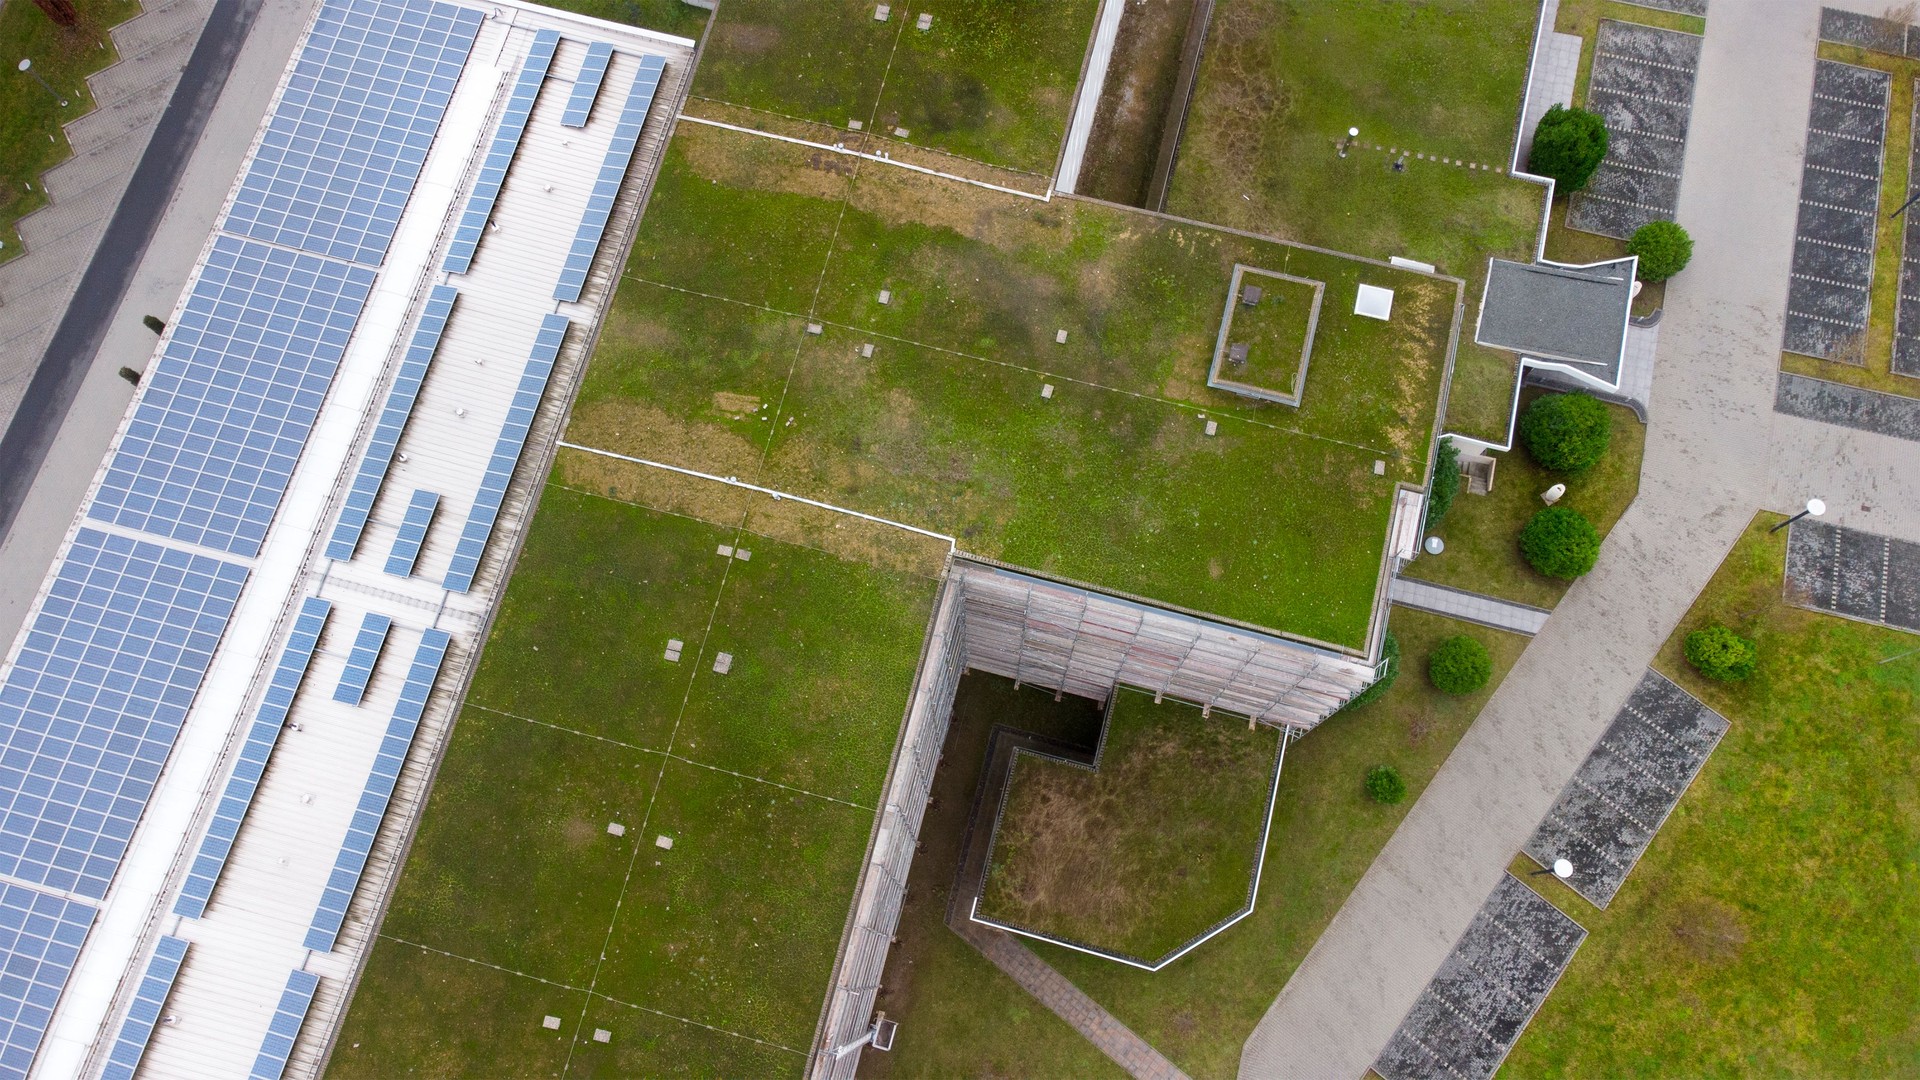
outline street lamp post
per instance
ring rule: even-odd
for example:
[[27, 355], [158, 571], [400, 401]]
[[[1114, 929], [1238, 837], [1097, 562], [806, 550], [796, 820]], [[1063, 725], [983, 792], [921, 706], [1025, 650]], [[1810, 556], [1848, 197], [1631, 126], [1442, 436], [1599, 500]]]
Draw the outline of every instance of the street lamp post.
[[17, 70], [29, 75], [57, 100], [61, 107], [69, 106], [69, 101], [44, 80], [37, 71], [32, 70], [32, 63], [30, 59], [24, 58], [17, 64]]
[[1776, 532], [1803, 518], [1810, 516], [1819, 517], [1823, 515], [1826, 509], [1824, 501], [1818, 498], [1811, 498], [1807, 502], [1803, 511], [1775, 525], [1769, 530], [1769, 534]]
[[1360, 130], [1356, 127], [1349, 127], [1346, 138], [1339, 144], [1338, 157], [1345, 158], [1351, 145], [1356, 141]]
[[1563, 857], [1554, 860], [1551, 866], [1531, 872], [1529, 876], [1539, 876], [1545, 874], [1551, 874], [1563, 881], [1567, 880], [1573, 872], [1574, 868], [1572, 863]]

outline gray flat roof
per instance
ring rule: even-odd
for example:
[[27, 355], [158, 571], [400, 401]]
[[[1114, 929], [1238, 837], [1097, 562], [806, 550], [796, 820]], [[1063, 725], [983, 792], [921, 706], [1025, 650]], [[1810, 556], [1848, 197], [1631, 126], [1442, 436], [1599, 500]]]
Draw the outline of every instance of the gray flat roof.
[[1570, 362], [1611, 384], [1617, 384], [1634, 276], [1635, 260], [1630, 258], [1578, 267], [1541, 263], [1529, 264], [1492, 259], [1475, 340], [1483, 345], [1515, 351], [1536, 358]]

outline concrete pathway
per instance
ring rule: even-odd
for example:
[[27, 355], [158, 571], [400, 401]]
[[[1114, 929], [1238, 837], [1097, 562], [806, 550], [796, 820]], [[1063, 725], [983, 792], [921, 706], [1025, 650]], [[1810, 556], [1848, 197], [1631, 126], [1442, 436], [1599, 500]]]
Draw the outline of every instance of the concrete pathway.
[[1079, 174], [1107, 79], [1107, 74], [1120, 23], [1126, 6], [1126, 0], [1103, 0], [1097, 16], [1090, 47], [1079, 84], [1055, 184], [1056, 191], [1071, 193], [1076, 190]]
[[1554, 30], [1559, 0], [1544, 0], [1538, 32], [1545, 35], [1530, 74], [1523, 122], [1512, 167], [1525, 170], [1534, 133], [1539, 121], [1553, 105], [1571, 106], [1583, 43], [1580, 36], [1560, 33]]
[[1639, 498], [1611, 533], [1595, 571], [1569, 591], [1244, 1046], [1242, 1075], [1357, 1078], [1369, 1067], [1488, 894], [1757, 509], [1795, 510], [1809, 494], [1827, 498], [1830, 522], [1920, 539], [1920, 499], [1912, 498], [1912, 477], [1920, 474], [1920, 446], [1777, 414], [1773, 407], [1820, 0], [1745, 0], [1713, 7], [1701, 59], [1678, 217], [1696, 239], [1694, 264], [1669, 285], [1656, 374], [1660, 404], [1650, 421]]
[[1396, 604], [1530, 636], [1537, 634], [1545, 624], [1550, 612], [1543, 609], [1416, 579], [1396, 577], [1390, 585], [1390, 599]]

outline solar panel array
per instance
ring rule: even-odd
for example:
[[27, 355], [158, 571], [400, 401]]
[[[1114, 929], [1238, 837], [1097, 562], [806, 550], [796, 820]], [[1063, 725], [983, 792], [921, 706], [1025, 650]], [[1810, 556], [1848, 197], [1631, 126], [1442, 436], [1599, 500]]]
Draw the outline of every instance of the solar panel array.
[[665, 61], [659, 55], [642, 56], [640, 70], [634, 80], [585, 212], [553, 295], [555, 299], [570, 302], [578, 300], [628, 168], [664, 71]]
[[0, 691], [0, 875], [97, 899], [104, 896], [248, 574], [240, 566], [82, 527], [71, 544]]
[[189, 943], [183, 939], [163, 935], [159, 940], [102, 1072], [102, 1080], [133, 1080], [168, 996], [180, 970]]
[[317, 976], [297, 968], [290, 973], [286, 986], [270, 1021], [268, 1030], [249, 1076], [249, 1080], [281, 1080], [300, 1029], [303, 1024], [319, 981]]
[[356, 707], [361, 703], [393, 621], [383, 614], [369, 612], [365, 616], [334, 694], [334, 700]]
[[258, 552], [374, 280], [373, 271], [220, 234], [152, 373], [140, 402], [88, 512], [92, 518], [249, 557]]
[[593, 42], [589, 46], [560, 123], [565, 127], [583, 128], [588, 122], [614, 51], [611, 44], [604, 42]]
[[560, 36], [556, 30], [542, 30], [537, 32], [528, 57], [515, 83], [493, 141], [455, 233], [442, 268], [450, 272], [467, 273], [530, 117], [536, 99], [550, 67]]
[[0, 988], [0, 1080], [25, 1078], [97, 911], [89, 904], [50, 895], [14, 883], [0, 884]]
[[464, 593], [470, 589], [511, 479], [571, 320], [565, 316], [554, 314], [545, 316], [529, 360], [511, 404], [507, 418], [458, 543], [444, 585], [449, 590]]
[[330, 953], [364, 868], [451, 638], [444, 630], [427, 629], [419, 646], [333, 871], [305, 939], [306, 948]]
[[238, 759], [174, 907], [176, 915], [201, 918], [251, 804], [323, 630], [332, 604], [317, 597], [305, 598], [267, 688], [261, 706], [241, 748]]
[[370, 266], [381, 264], [484, 17], [480, 10], [426, 0], [330, 0], [323, 7], [268, 124], [223, 225], [228, 232]]
[[451, 313], [459, 290], [445, 284], [432, 289], [387, 399], [326, 550], [327, 558], [344, 561], [352, 558], [386, 476]]
[[416, 489], [399, 529], [385, 569], [386, 573], [404, 577], [411, 576], [439, 502], [438, 493]]

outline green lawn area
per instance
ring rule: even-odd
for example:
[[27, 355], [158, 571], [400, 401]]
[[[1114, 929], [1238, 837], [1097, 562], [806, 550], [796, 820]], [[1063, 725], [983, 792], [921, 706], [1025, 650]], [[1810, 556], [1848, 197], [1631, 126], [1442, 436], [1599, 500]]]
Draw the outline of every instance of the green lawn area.
[[[1173, 213], [1375, 258], [1397, 255], [1425, 261], [1468, 281], [1468, 300], [1477, 304], [1489, 255], [1530, 260], [1541, 226], [1544, 189], [1504, 175], [1514, 144], [1538, 4], [1520, 0], [1383, 0], [1338, 4], [1297, 0], [1221, 0], [1215, 11], [1167, 206]], [[1468, 332], [1459, 345], [1447, 429], [1479, 438], [1502, 439], [1516, 368], [1511, 354], [1475, 347]], [[1360, 128], [1359, 146], [1340, 159], [1334, 145], [1352, 125]], [[1429, 156], [1409, 159], [1405, 173], [1393, 172], [1391, 148]], [[1432, 161], [1433, 157], [1479, 163], [1487, 170]]]
[[[936, 587], [934, 580], [761, 535], [755, 514], [727, 515], [742, 526], [722, 526], [556, 485], [548, 487], [442, 766], [346, 1029], [356, 1053], [338, 1059], [351, 1075], [496, 1073], [506, 1061], [547, 1073], [555, 1035], [539, 1027], [540, 1015], [562, 1015], [568, 1039], [581, 1039], [574, 1067], [614, 1075], [702, 1072], [798, 1073], [813, 1033], [911, 684]], [[393, 1002], [433, 985], [435, 1000], [394, 1007]], [[596, 1025], [617, 1033], [609, 1047], [584, 1040]], [[717, 555], [720, 543], [751, 551], [747, 561]], [[670, 637], [686, 643], [678, 663], [663, 656]], [[720, 651], [734, 657], [726, 675], [712, 670]], [[583, 1007], [598, 1018], [573, 1032]], [[463, 994], [489, 995], [464, 1008]]]
[[[74, 0], [82, 22], [71, 31], [56, 26], [32, 2], [13, 2], [0, 9], [0, 56], [6, 63], [0, 70], [0, 243], [0, 263], [23, 253], [16, 229], [17, 220], [47, 203], [40, 175], [72, 154], [61, 126], [91, 111], [95, 105], [84, 79], [119, 59], [106, 30], [140, 12], [138, 0]], [[32, 69], [67, 102], [66, 106], [31, 76], [13, 69], [22, 57], [32, 60]]]
[[[1219, 377], [1290, 397], [1297, 396], [1296, 382], [1303, 363], [1310, 362], [1308, 351], [1310, 326], [1319, 304], [1321, 290], [1313, 283], [1248, 270], [1241, 278], [1241, 292], [1229, 308], [1226, 345], [1245, 344], [1249, 348], [1244, 364], [1238, 366], [1223, 358]], [[1258, 286], [1264, 294], [1258, 304], [1251, 307], [1237, 300], [1247, 286]]]
[[[1242, 1044], [1520, 653], [1527, 639], [1395, 606], [1389, 624], [1402, 643], [1407, 669], [1380, 700], [1335, 716], [1289, 746], [1277, 793], [1260, 892], [1251, 915], [1160, 972], [1147, 972], [1033, 941], [1034, 950], [1184, 1070], [1197, 1078], [1231, 1078], [1237, 1073]], [[989, 1075], [1092, 1076], [1105, 1060], [941, 924], [965, 819], [984, 754], [987, 726], [958, 705], [925, 837], [934, 836], [913, 868], [914, 893], [886, 973], [881, 1007], [902, 1023], [900, 1050], [893, 1055], [867, 1054], [862, 1075], [921, 1076]], [[1457, 699], [1435, 691], [1424, 677], [1425, 657], [1443, 638], [1468, 632], [1489, 646], [1495, 675], [1481, 692]], [[1366, 769], [1382, 762], [1396, 766], [1409, 785], [1408, 799], [1392, 807], [1372, 802], [1362, 789]], [[1005, 704], [988, 714], [1031, 729], [1052, 696], [1028, 691], [1024, 715]]]
[[1246, 908], [1267, 819], [1280, 745], [1279, 730], [1263, 726], [1251, 730], [1237, 717], [1202, 718], [1199, 706], [1167, 699], [1156, 705], [1150, 693], [1121, 687], [1115, 691], [1096, 768], [1016, 752], [994, 838], [978, 913], [986, 918], [1153, 964]]
[[[1519, 552], [1518, 533], [1543, 505], [1538, 496], [1555, 483], [1566, 483], [1567, 492], [1558, 505], [1570, 507], [1586, 515], [1604, 537], [1636, 497], [1645, 440], [1645, 426], [1624, 406], [1608, 404], [1612, 436], [1607, 454], [1583, 475], [1570, 476], [1541, 469], [1522, 446], [1498, 455], [1493, 490], [1485, 496], [1469, 494], [1463, 485], [1443, 523], [1432, 532], [1448, 545], [1440, 556], [1422, 555], [1406, 567], [1403, 575], [1546, 608], [1554, 607], [1572, 584], [1537, 573]], [[1521, 409], [1546, 391], [1530, 386], [1523, 391]]]
[[[1591, 934], [1507, 1061], [1507, 1075], [1662, 1076], [1680, 1069], [1694, 1076], [1911, 1076], [1920, 1064], [1920, 966], [1912, 961], [1920, 927], [1920, 786], [1912, 765], [1920, 751], [1920, 654], [1880, 663], [1920, 646], [1916, 636], [1791, 607], [1781, 599], [1786, 533], [1766, 534], [1779, 517], [1764, 513], [1750, 526], [1660, 653], [1656, 666], [1731, 720], [1731, 728], [1607, 911], [1601, 912], [1557, 886], [1542, 891], [1587, 927]], [[1685, 633], [1719, 622], [1758, 642], [1760, 669], [1744, 684], [1714, 684], [1698, 677], [1680, 655]]]
[[[1394, 482], [1422, 483], [1459, 288], [1447, 280], [1089, 203], [1046, 204], [872, 166], [855, 179], [800, 149], [730, 132], [684, 126], [675, 139], [569, 428], [574, 442], [756, 482], [953, 535], [967, 551], [1347, 646], [1364, 640]], [[1328, 283], [1302, 408], [1266, 405], [1205, 386], [1225, 292], [1238, 262]], [[1397, 290], [1391, 324], [1352, 316], [1353, 294], [1361, 280]]]
[[710, 14], [707, 10], [687, 4], [682, 0], [553, 0], [547, 6], [682, 37], [698, 40]]
[[[876, 21], [873, 0], [811, 0], [803, 5], [774, 0], [730, 0], [721, 6], [692, 91], [698, 96], [845, 128], [856, 120], [874, 134], [1014, 169], [1051, 175], [1059, 154], [1097, 5], [1090, 1], [1009, 4], [991, 0], [925, 0], [917, 4], [895, 4], [887, 22]], [[915, 25], [922, 13], [933, 15], [932, 28], [922, 33]]]

